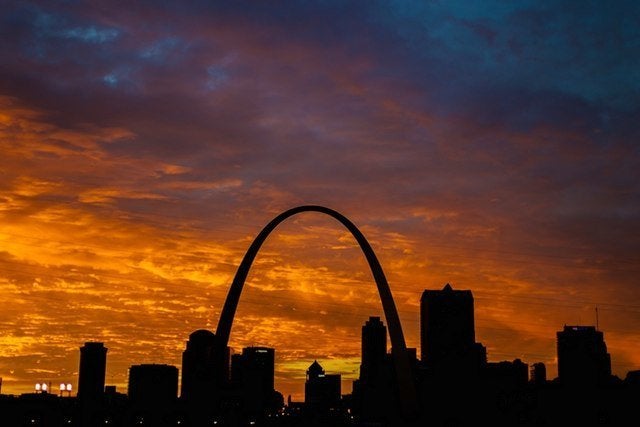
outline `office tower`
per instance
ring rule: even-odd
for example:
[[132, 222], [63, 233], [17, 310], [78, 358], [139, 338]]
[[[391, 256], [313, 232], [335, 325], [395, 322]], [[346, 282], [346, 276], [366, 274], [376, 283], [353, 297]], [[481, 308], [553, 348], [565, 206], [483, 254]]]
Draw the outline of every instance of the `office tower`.
[[182, 360], [182, 371], [181, 398], [200, 400], [212, 397], [228, 382], [229, 372], [229, 350], [220, 345], [214, 333], [207, 330], [198, 330], [190, 334]]
[[432, 368], [436, 371], [456, 372], [464, 376], [476, 373], [480, 367], [486, 365], [486, 349], [479, 343], [475, 343], [474, 312], [474, 300], [470, 290], [453, 290], [449, 283], [441, 290], [425, 290], [422, 295], [421, 302], [421, 359], [423, 364]]
[[557, 333], [558, 377], [561, 383], [569, 385], [594, 385], [604, 383], [610, 379], [611, 373], [611, 362], [603, 336], [602, 332], [597, 330], [594, 326], [565, 326], [563, 330]]
[[360, 378], [365, 381], [372, 380], [377, 377], [379, 372], [382, 368], [387, 352], [387, 329], [379, 317], [370, 317], [368, 321], [362, 326], [362, 339], [361, 346], [362, 348], [360, 374]]
[[251, 384], [251, 388], [259, 389], [266, 393], [271, 393], [274, 389], [274, 377], [275, 353], [273, 348], [261, 347], [247, 347], [242, 349], [242, 355], [233, 355], [232, 372], [232, 381], [240, 383]]
[[143, 364], [131, 366], [129, 370], [128, 393], [129, 398], [132, 402], [161, 405], [173, 402], [177, 398], [178, 388], [178, 369], [174, 366], [162, 364]]
[[[391, 355], [387, 353], [387, 329], [379, 317], [370, 317], [362, 327], [362, 355], [359, 378], [353, 382], [353, 388], [351, 402], [353, 413], [365, 422], [374, 423], [392, 417], [393, 406], [389, 403], [394, 401], [393, 383], [394, 379], [394, 370]], [[408, 348], [409, 358], [415, 363], [415, 349]]]
[[261, 347], [245, 347], [240, 355], [234, 355], [232, 359], [232, 383], [240, 390], [244, 403], [244, 407], [246, 411], [254, 414], [263, 414], [267, 412], [275, 412], [278, 408], [278, 402], [276, 398], [276, 393], [274, 389], [274, 377], [275, 353], [273, 348]]
[[468, 352], [475, 342], [474, 315], [474, 304], [471, 290], [453, 290], [449, 283], [441, 290], [425, 290], [422, 295], [421, 304], [421, 358], [423, 362], [436, 363], [449, 357]]
[[310, 366], [306, 372], [305, 393], [305, 406], [310, 410], [314, 412], [326, 412], [339, 409], [341, 396], [341, 374], [326, 374], [324, 370], [318, 362], [314, 361]]
[[80, 400], [96, 400], [102, 398], [104, 394], [106, 367], [106, 359], [107, 349], [102, 342], [87, 342], [80, 349], [80, 363], [79, 368], [78, 391], [77, 395]]

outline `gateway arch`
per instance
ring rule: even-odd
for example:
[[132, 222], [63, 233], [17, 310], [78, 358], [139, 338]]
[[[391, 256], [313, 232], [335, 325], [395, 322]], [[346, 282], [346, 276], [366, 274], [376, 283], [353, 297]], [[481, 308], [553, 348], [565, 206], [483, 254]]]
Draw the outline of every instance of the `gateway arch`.
[[316, 205], [307, 205], [293, 208], [281, 213], [265, 226], [251, 244], [238, 268], [228, 293], [216, 330], [216, 334], [223, 349], [227, 346], [234, 317], [242, 290], [251, 266], [261, 246], [272, 231], [282, 222], [290, 217], [303, 212], [318, 212], [333, 217], [349, 230], [358, 243], [367, 260], [377, 286], [388, 328], [391, 344], [391, 351], [395, 369], [399, 396], [403, 415], [409, 419], [417, 415], [417, 402], [415, 386], [412, 376], [410, 361], [399, 317], [389, 286], [381, 266], [372, 248], [360, 230], [347, 218], [335, 210]]

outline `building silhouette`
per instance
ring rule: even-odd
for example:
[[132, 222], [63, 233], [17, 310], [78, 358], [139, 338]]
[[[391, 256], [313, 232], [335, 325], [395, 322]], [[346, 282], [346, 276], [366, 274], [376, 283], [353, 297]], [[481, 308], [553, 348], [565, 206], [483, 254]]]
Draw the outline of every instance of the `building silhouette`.
[[226, 347], [222, 347], [213, 332], [206, 330], [197, 330], [190, 335], [183, 353], [182, 362], [181, 398], [188, 400], [201, 401], [214, 399], [226, 385], [229, 375], [229, 352]]
[[387, 352], [387, 329], [379, 317], [370, 317], [362, 327], [360, 380], [369, 382], [374, 381], [380, 375], [384, 365]]
[[161, 405], [172, 403], [177, 399], [178, 391], [178, 369], [174, 366], [163, 364], [142, 364], [140, 365], [132, 365], [129, 370], [128, 389], [128, 396], [131, 401], [137, 403], [147, 403]]
[[341, 398], [341, 374], [326, 374], [321, 365], [315, 360], [309, 367], [306, 373], [305, 392], [305, 407], [311, 414], [325, 414], [339, 410]]
[[273, 391], [274, 387], [275, 357], [275, 349], [266, 347], [245, 347], [240, 355], [234, 355], [232, 366], [232, 376], [234, 380], [239, 380], [267, 392]]
[[[171, 425], [176, 425], [178, 421], [183, 421], [176, 417], [178, 387], [178, 369], [174, 366], [163, 364], [142, 364], [129, 367], [128, 396], [124, 403], [126, 408], [127, 418], [132, 425], [145, 425], [161, 427]], [[111, 401], [117, 403], [119, 395], [114, 391]]]
[[530, 380], [532, 384], [538, 385], [542, 385], [546, 383], [547, 379], [547, 375], [546, 368], [545, 364], [541, 362], [537, 362], [532, 364], [530, 371]]
[[[361, 421], [374, 423], [393, 418], [393, 414], [397, 415], [398, 406], [395, 400], [392, 356], [387, 351], [387, 328], [378, 316], [368, 319], [362, 327], [361, 332], [361, 361], [359, 378], [353, 382], [352, 401], [352, 411]], [[415, 349], [407, 349], [412, 360], [415, 360]]]
[[87, 342], [80, 349], [80, 355], [78, 389], [77, 395], [80, 400], [100, 400], [104, 395], [107, 349], [102, 342]]
[[528, 369], [528, 365], [518, 359], [511, 361], [490, 362], [485, 366], [484, 375], [486, 379], [485, 386], [493, 389], [497, 388], [502, 391], [515, 389], [525, 387], [528, 381], [529, 374]]
[[593, 326], [565, 326], [563, 330], [557, 333], [558, 379], [563, 385], [577, 385], [581, 386], [603, 384], [607, 383], [611, 377], [611, 360], [604, 339], [603, 332], [599, 331]]
[[487, 362], [486, 348], [475, 340], [474, 302], [471, 290], [455, 290], [447, 283], [442, 290], [424, 290], [421, 299], [421, 360], [416, 376], [422, 410], [422, 422], [426, 425], [520, 425], [520, 416], [525, 417], [528, 403], [527, 390], [529, 373], [527, 364], [518, 359], [511, 361]]
[[626, 375], [624, 380], [626, 384], [631, 386], [634, 387], [640, 387], [640, 370], [631, 370], [633, 371], [628, 371]]
[[440, 373], [447, 377], [453, 375], [467, 377], [477, 375], [479, 371], [486, 362], [486, 349], [479, 343], [475, 343], [474, 310], [474, 300], [470, 290], [453, 290], [450, 284], [446, 284], [442, 290], [425, 290], [422, 295], [420, 316], [421, 358], [422, 364], [432, 369], [434, 373]]
[[[106, 425], [122, 427], [136, 425], [164, 426], [253, 425], [282, 426], [455, 426], [482, 425], [503, 426], [532, 425], [626, 426], [637, 414], [637, 403], [640, 399], [640, 370], [629, 371], [624, 381], [611, 374], [611, 362], [602, 332], [591, 326], [566, 326], [557, 333], [558, 378], [547, 381], [545, 363], [534, 363], [530, 368], [522, 360], [487, 362], [483, 345], [476, 343], [473, 328], [473, 298], [470, 291], [455, 291], [448, 285], [441, 290], [424, 292], [422, 296], [423, 349], [425, 360], [418, 363], [414, 348], [407, 349], [417, 390], [420, 411], [413, 420], [404, 417], [392, 353], [387, 352], [387, 328], [379, 317], [369, 317], [362, 327], [360, 374], [350, 395], [341, 396], [341, 375], [328, 375], [316, 360], [306, 370], [304, 403], [290, 401], [284, 410], [282, 396], [274, 388], [275, 349], [266, 347], [246, 347], [229, 361], [229, 352], [211, 331], [197, 330], [190, 335], [183, 353], [182, 397], [177, 399], [178, 369], [173, 366], [157, 364], [132, 365], [129, 370], [129, 394], [116, 393], [115, 386], [104, 385], [107, 348], [101, 342], [87, 342], [80, 349], [78, 397], [50, 392], [28, 393], [18, 396], [0, 394], [0, 426], [89, 426]], [[446, 333], [455, 335], [451, 337], [438, 336]]]
[[240, 395], [243, 409], [246, 413], [259, 418], [266, 414], [277, 411], [284, 403], [281, 394], [275, 391], [274, 386], [275, 360], [275, 349], [266, 347], [244, 347], [241, 354], [232, 355], [231, 376], [232, 385]]

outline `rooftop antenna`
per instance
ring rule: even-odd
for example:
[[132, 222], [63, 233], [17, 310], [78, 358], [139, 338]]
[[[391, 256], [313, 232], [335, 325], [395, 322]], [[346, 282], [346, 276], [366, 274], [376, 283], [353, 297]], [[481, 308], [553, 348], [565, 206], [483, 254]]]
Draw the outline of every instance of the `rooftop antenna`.
[[596, 304], [595, 308], [596, 320], [596, 330], [599, 330], [599, 321], [598, 308]]

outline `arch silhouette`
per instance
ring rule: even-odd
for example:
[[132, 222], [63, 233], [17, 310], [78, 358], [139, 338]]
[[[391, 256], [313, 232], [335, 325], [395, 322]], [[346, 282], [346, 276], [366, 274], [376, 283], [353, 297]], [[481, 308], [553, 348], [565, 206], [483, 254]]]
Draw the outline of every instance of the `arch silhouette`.
[[268, 236], [281, 222], [294, 215], [304, 212], [319, 212], [330, 216], [337, 220], [348, 229], [358, 243], [367, 260], [378, 289], [388, 327], [400, 401], [403, 414], [406, 418], [415, 418], [417, 406], [415, 386], [412, 376], [410, 360], [397, 310], [390, 289], [382, 268], [372, 248], [360, 230], [347, 218], [335, 210], [316, 205], [305, 205], [290, 209], [278, 215], [265, 226], [252, 243], [239, 266], [226, 298], [219, 320], [216, 331], [219, 342], [223, 349], [227, 346], [234, 317], [242, 290], [250, 268], [260, 248]]

